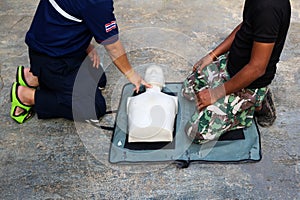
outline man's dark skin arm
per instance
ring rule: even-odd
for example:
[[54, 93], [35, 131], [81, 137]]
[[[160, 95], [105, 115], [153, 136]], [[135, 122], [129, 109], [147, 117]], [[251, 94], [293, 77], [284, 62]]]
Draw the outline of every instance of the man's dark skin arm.
[[242, 68], [239, 72], [228, 81], [221, 85], [213, 89], [206, 89], [197, 93], [197, 104], [199, 111], [206, 107], [214, 103], [219, 99], [227, 95], [238, 91], [248, 86], [254, 81], [261, 76], [265, 74], [266, 68], [272, 53], [273, 49], [275, 43], [266, 43], [254, 42], [253, 45], [251, 56], [249, 63]]

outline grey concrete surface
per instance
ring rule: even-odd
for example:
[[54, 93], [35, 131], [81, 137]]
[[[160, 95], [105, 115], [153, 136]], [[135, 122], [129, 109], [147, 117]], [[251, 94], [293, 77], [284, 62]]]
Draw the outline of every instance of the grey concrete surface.
[[[278, 117], [274, 125], [268, 129], [260, 128], [261, 133], [263, 159], [259, 162], [249, 164], [193, 164], [187, 169], [178, 169], [173, 165], [165, 164], [130, 166], [118, 166], [107, 163], [108, 147], [105, 143], [100, 159], [94, 156], [82, 139], [82, 130], [72, 122], [63, 119], [39, 120], [35, 117], [25, 124], [19, 125], [9, 118], [10, 102], [9, 96], [11, 84], [15, 78], [16, 66], [21, 65], [29, 66], [27, 48], [24, 42], [24, 36], [30, 24], [38, 2], [34, 0], [0, 0], [0, 7], [0, 172], [0, 199], [165, 199], [300, 199], [299, 183], [300, 163], [299, 159], [300, 107], [300, 67], [300, 1], [292, 0], [292, 19], [288, 37], [278, 68], [277, 75], [271, 87], [275, 96]], [[182, 81], [189, 72], [192, 64], [221, 41], [240, 22], [243, 0], [214, 0], [210, 1], [198, 0], [115, 0], [115, 12], [121, 32], [121, 37], [127, 49], [131, 63], [139, 72], [143, 73], [143, 65], [150, 62], [166, 65], [167, 81]], [[107, 68], [109, 83], [104, 94], [108, 98], [108, 109], [116, 109], [121, 86], [125, 81], [103, 54], [103, 61], [107, 62]], [[101, 122], [112, 126], [115, 115], [105, 117]], [[99, 137], [106, 137], [108, 141], [111, 133], [99, 130]]]

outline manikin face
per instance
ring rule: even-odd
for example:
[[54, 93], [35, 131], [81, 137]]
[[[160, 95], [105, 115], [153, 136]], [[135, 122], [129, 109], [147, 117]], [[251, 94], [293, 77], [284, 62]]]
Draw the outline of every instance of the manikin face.
[[164, 78], [163, 71], [160, 66], [155, 65], [151, 65], [153, 66], [148, 67], [145, 74], [145, 81], [149, 83], [150, 84], [156, 85], [162, 88], [164, 86], [165, 82]]

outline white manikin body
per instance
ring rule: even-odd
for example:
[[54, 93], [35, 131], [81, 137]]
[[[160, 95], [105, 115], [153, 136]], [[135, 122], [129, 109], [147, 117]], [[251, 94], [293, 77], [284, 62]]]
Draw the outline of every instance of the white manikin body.
[[[129, 138], [129, 142], [152, 142], [165, 141], [165, 142], [173, 140], [173, 135], [174, 123], [177, 112], [178, 106], [178, 98], [161, 92], [162, 87], [164, 82], [162, 71], [160, 67], [156, 66], [150, 66], [146, 72], [145, 79], [148, 83], [152, 84], [152, 88], [147, 88], [145, 92], [137, 96], [128, 98], [127, 103], [128, 124]], [[155, 78], [155, 82], [153, 81]]]

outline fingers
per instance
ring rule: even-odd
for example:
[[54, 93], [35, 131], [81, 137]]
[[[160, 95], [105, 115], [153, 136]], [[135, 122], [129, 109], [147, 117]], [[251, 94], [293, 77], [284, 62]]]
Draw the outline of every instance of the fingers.
[[197, 107], [198, 111], [202, 111], [205, 107], [206, 106], [201, 105]]
[[92, 60], [93, 62], [93, 67], [97, 68], [97, 70], [100, 64], [100, 58], [97, 53], [94, 53], [93, 56]]
[[147, 88], [151, 88], [153, 86], [142, 79], [141, 84], [145, 86]]
[[137, 93], [138, 93], [141, 85], [143, 85], [147, 88], [151, 88], [152, 86], [152, 85], [143, 80], [140, 76], [139, 79], [134, 80], [130, 81], [135, 85], [135, 88], [133, 90]]
[[135, 85], [134, 92], [135, 90], [138, 94], [141, 85], [143, 85], [147, 88], [151, 88], [152, 86], [152, 85], [146, 82], [142, 79], [139, 81], [137, 81], [139, 82], [133, 85]]
[[200, 93], [202, 92], [198, 92], [197, 95], [196, 102], [196, 106], [199, 111], [202, 111], [206, 106], [207, 108], [206, 102], [205, 104], [205, 99]]
[[209, 105], [207, 105], [200, 100], [202, 99], [198, 99], [197, 102], [196, 106], [199, 112], [200, 111], [201, 111], [207, 107]]
[[135, 85], [135, 89], [134, 87], [133, 91], [136, 91], [138, 94], [139, 90], [142, 80], [138, 73], [137, 73], [133, 70], [130, 71], [130, 72], [126, 74], [126, 78], [134, 85]]
[[193, 67], [193, 71], [194, 73], [197, 69], [199, 74], [200, 74], [204, 68], [208, 65], [213, 62], [212, 58], [208, 55], [205, 56], [198, 61]]
[[94, 49], [90, 51], [88, 55], [93, 63], [93, 64], [92, 66], [98, 69], [100, 64], [100, 58], [96, 50]]
[[135, 85], [135, 88], [132, 90], [135, 91], [137, 94], [139, 91], [140, 86], [139, 85]]
[[201, 60], [200, 61], [196, 63], [193, 67], [193, 71], [194, 73], [197, 69], [198, 71], [197, 70], [198, 74], [200, 74], [205, 66], [204, 62]]
[[202, 90], [197, 93], [196, 94], [196, 106], [199, 111], [200, 111], [204, 109], [208, 106], [213, 104], [214, 103], [216, 102], [212, 100], [212, 96], [210, 90], [211, 89], [205, 89], [203, 90]]
[[193, 67], [193, 72], [195, 72], [198, 68], [200, 65], [200, 61], [196, 63]]
[[96, 62], [94, 62], [95, 64], [95, 68], [96, 66], [97, 70], [100, 64], [100, 58], [97, 54], [96, 56]]
[[197, 105], [197, 109], [200, 111], [201, 111], [206, 107], [208, 106], [206, 106], [201, 102], [198, 101]]

